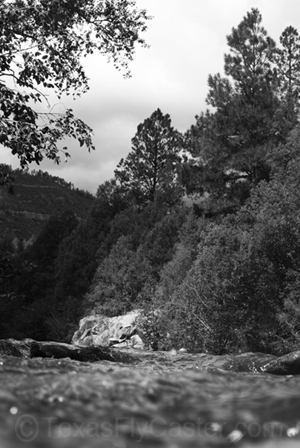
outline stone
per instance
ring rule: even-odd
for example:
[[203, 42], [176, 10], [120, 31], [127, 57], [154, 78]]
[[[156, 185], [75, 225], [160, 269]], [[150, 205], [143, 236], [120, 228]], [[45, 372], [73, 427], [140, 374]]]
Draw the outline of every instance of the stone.
[[11, 338], [9, 339], [1, 339], [0, 342], [0, 355], [6, 355], [18, 357], [23, 357], [30, 356], [30, 351], [33, 340], [29, 339], [25, 339], [21, 341]]
[[141, 338], [138, 334], [136, 334], [131, 337], [131, 339], [132, 347], [136, 349], [141, 349], [141, 351], [144, 347], [144, 344]]
[[72, 360], [83, 362], [92, 362], [105, 361], [127, 363], [134, 363], [138, 361], [138, 358], [126, 352], [125, 353], [108, 347], [94, 346], [77, 346], [70, 344], [48, 341], [36, 341], [31, 339], [27, 339], [19, 341], [14, 339], [0, 339], [0, 357], [7, 357], [8, 356], [16, 358], [46, 358], [61, 359], [68, 358]]
[[31, 345], [30, 352], [30, 357], [33, 358], [37, 357], [48, 358], [53, 358], [57, 359], [68, 358], [79, 361], [86, 362], [93, 362], [102, 360], [115, 361], [110, 350], [106, 348], [100, 347], [80, 347], [68, 344], [55, 342], [41, 342], [33, 341]]
[[266, 373], [278, 375], [300, 375], [300, 351], [295, 351], [280, 357], [274, 360], [263, 366], [262, 371]]
[[100, 315], [87, 316], [80, 320], [79, 328], [75, 333], [72, 339], [72, 344], [80, 346], [111, 346], [111, 345], [120, 347], [120, 344], [137, 348], [143, 348], [144, 346], [142, 340], [138, 334], [137, 323], [141, 313], [138, 309], [122, 316], [108, 317]]

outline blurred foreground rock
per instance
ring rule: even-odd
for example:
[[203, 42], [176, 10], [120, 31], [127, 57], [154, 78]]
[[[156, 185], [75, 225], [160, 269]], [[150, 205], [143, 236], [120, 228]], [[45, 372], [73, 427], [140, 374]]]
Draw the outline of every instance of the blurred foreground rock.
[[193, 354], [172, 350], [168, 352], [137, 351], [129, 347], [120, 349], [97, 346], [82, 346], [52, 342], [42, 342], [29, 339], [21, 341], [10, 339], [0, 341], [0, 447], [9, 448], [84, 448], [134, 448], [143, 447], [156, 448], [229, 448], [233, 446], [244, 448], [297, 448], [300, 443], [300, 351], [279, 358], [259, 353], [217, 356], [206, 354]]
[[[233, 446], [244, 448], [299, 448], [300, 438], [300, 376], [287, 376], [245, 372], [221, 371], [221, 365], [230, 368], [245, 366], [246, 356], [239, 357], [238, 364], [232, 364], [232, 358], [220, 357], [225, 361], [214, 364], [213, 359], [203, 355], [180, 354], [174, 352], [143, 352], [138, 363], [132, 365], [121, 362], [102, 361], [90, 363], [67, 359], [41, 358], [24, 358], [4, 355], [0, 356], [0, 447], [7, 448], [107, 448], [229, 448]], [[44, 346], [47, 355], [52, 353], [48, 346]], [[256, 357], [262, 360], [264, 355]], [[136, 351], [133, 357], [137, 359]]]

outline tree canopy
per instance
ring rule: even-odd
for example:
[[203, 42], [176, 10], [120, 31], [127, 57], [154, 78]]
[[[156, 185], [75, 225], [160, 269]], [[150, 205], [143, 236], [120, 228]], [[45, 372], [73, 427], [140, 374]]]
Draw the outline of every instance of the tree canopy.
[[94, 149], [92, 138], [92, 129], [80, 119], [75, 117], [71, 109], [67, 109], [62, 113], [58, 113], [51, 106], [47, 97], [47, 89], [53, 90], [59, 99], [64, 94], [80, 95], [88, 90], [88, 79], [83, 66], [83, 57], [96, 52], [106, 55], [118, 69], [122, 69], [127, 77], [129, 73], [128, 62], [132, 60], [136, 45], [146, 45], [141, 33], [146, 30], [146, 22], [149, 18], [145, 10], [136, 8], [135, 1], [127, 0], [21, 0], [13, 1], [1, 0], [0, 5], [0, 143], [11, 150], [19, 159], [22, 167], [34, 161], [39, 164], [45, 157], [58, 162], [60, 149], [68, 156], [67, 147], [58, 148], [58, 143], [66, 137], [72, 137], [79, 141], [80, 146], [86, 145], [89, 150]]
[[124, 161], [122, 158], [115, 171], [115, 176], [125, 190], [130, 190], [139, 203], [156, 200], [162, 193], [168, 201], [176, 199], [172, 195], [178, 187], [177, 176], [177, 169], [181, 159], [179, 153], [182, 147], [182, 139], [180, 133], [171, 126], [171, 120], [168, 114], [164, 115], [158, 108], [151, 116], [138, 126], [136, 134], [132, 140], [132, 150]]
[[259, 11], [253, 8], [227, 37], [229, 53], [224, 56], [224, 68], [225, 76], [218, 74], [209, 76], [208, 83], [209, 89], [207, 99], [210, 109], [196, 118], [196, 124], [191, 127], [186, 136], [187, 147], [199, 160], [200, 183], [217, 196], [232, 195], [243, 201], [249, 196], [249, 192], [260, 180], [269, 180], [271, 167], [268, 163], [268, 154], [271, 149], [285, 142], [290, 131], [296, 125], [299, 107], [298, 90], [299, 65], [296, 61], [299, 53], [299, 37], [297, 31], [290, 26], [285, 29], [280, 38], [280, 47], [276, 45], [262, 25], [262, 17]]

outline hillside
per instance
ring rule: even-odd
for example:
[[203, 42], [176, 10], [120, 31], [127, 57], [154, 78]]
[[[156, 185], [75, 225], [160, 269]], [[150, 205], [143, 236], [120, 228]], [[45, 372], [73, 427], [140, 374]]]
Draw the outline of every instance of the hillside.
[[50, 176], [47, 172], [37, 171], [39, 172], [25, 173], [20, 170], [10, 171], [10, 176], [13, 180], [11, 183], [13, 187], [13, 194], [9, 193], [5, 185], [0, 185], [0, 234], [8, 236], [13, 239], [15, 238], [29, 240], [32, 236], [37, 235], [49, 217], [56, 214], [60, 214], [67, 210], [71, 210], [81, 219], [85, 218], [90, 207], [93, 201], [93, 196], [86, 192], [76, 189], [72, 185], [57, 177]]

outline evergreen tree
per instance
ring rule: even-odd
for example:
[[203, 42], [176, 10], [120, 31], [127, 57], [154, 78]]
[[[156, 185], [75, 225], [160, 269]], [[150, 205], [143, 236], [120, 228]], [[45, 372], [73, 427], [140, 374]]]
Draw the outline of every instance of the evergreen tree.
[[[215, 196], [233, 203], [236, 201], [238, 207], [249, 195], [250, 190], [262, 180], [270, 180], [270, 166], [268, 162], [268, 154], [273, 148], [286, 141], [288, 134], [295, 124], [296, 120], [295, 108], [287, 94], [290, 86], [294, 91], [296, 87], [294, 81], [298, 68], [288, 55], [292, 48], [296, 50], [298, 40], [296, 31], [289, 28], [283, 34], [281, 40], [283, 50], [277, 50], [275, 44], [262, 26], [262, 17], [257, 9], [252, 9], [244, 18], [237, 28], [233, 28], [231, 34], [226, 38], [231, 52], [225, 55], [225, 78], [219, 74], [208, 77], [209, 91], [206, 101], [213, 109], [197, 117], [196, 125], [192, 126], [186, 136], [186, 144], [193, 156], [199, 159], [194, 165], [194, 177], [198, 178], [200, 189], [208, 191]], [[293, 66], [293, 72], [286, 69]], [[282, 92], [285, 92], [284, 102]]]
[[274, 57], [276, 68], [280, 82], [280, 89], [283, 94], [288, 95], [294, 95], [298, 100], [299, 96], [299, 91], [300, 83], [299, 79], [300, 67], [300, 37], [298, 32], [293, 26], [288, 26], [283, 32], [280, 37], [281, 48], [277, 48]]
[[182, 140], [179, 132], [173, 129], [169, 115], [163, 115], [159, 108], [151, 116], [138, 126], [137, 132], [135, 136], [132, 140], [132, 150], [124, 161], [122, 158], [115, 171], [115, 176], [125, 191], [131, 192], [137, 203], [142, 204], [159, 200], [163, 202], [172, 203], [176, 202], [181, 193], [181, 189], [178, 180], [177, 170], [181, 160], [179, 153], [182, 146]]

